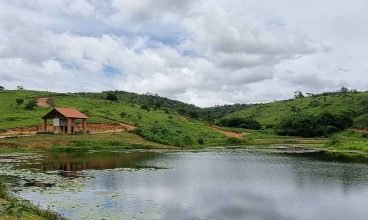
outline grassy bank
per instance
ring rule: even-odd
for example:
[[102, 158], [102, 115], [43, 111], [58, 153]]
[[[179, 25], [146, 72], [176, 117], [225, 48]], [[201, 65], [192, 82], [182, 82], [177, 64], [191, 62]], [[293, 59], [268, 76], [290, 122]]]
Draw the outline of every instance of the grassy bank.
[[[49, 151], [77, 151], [100, 150], [118, 150], [141, 149], [179, 149], [178, 147], [152, 142], [145, 139], [133, 133], [120, 133], [110, 134], [95, 134], [73, 135], [39, 135], [27, 137], [20, 137], [0, 139], [0, 152], [24, 152], [44, 150]], [[325, 150], [327, 151], [354, 152], [368, 153], [368, 136], [367, 134], [350, 131], [341, 132], [330, 138], [306, 138], [274, 135], [270, 130], [258, 131], [241, 129], [223, 128], [225, 130], [238, 133], [243, 134], [243, 138], [236, 138], [226, 137], [222, 143], [214, 144], [207, 143], [200, 145], [199, 144], [194, 146], [190, 145], [179, 148], [182, 149], [201, 149], [213, 146], [253, 146], [282, 145], [292, 147], [296, 145]]]
[[333, 150], [344, 151], [357, 152], [368, 153], [368, 134], [366, 133], [362, 133], [351, 130], [341, 132], [331, 137], [326, 145], [326, 148]]
[[73, 148], [77, 150], [78, 148], [85, 149], [113, 149], [151, 149], [174, 148], [171, 146], [165, 145], [148, 141], [137, 135], [130, 133], [117, 133], [115, 134], [95, 134], [73, 135], [39, 135], [27, 137], [20, 137], [0, 139], [0, 152], [13, 151], [46, 150], [66, 148]]
[[31, 204], [30, 202], [18, 199], [12, 196], [8, 193], [3, 179], [0, 179], [0, 219], [3, 220], [60, 220], [64, 220], [65, 218], [53, 212], [47, 210], [43, 210]]

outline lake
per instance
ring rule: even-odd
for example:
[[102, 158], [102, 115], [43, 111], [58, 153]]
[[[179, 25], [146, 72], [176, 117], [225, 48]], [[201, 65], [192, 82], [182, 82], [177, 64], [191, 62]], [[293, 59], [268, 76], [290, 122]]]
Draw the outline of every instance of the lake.
[[351, 162], [338, 158], [333, 158], [318, 154], [275, 154], [240, 150], [234, 151], [220, 151], [201, 152], [162, 152], [154, 151], [66, 153], [24, 154], [0, 155], [0, 175], [13, 176], [13, 191], [19, 196], [41, 206], [58, 212], [71, 219], [324, 219], [368, 219], [368, 167], [366, 162]]

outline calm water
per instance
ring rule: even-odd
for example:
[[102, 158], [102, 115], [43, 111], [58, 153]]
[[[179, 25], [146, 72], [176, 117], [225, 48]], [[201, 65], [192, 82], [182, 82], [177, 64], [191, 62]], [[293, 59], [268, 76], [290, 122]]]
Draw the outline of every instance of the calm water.
[[[364, 163], [351, 163], [326, 160], [322, 157], [308, 156], [298, 156], [243, 152], [162, 153], [146, 152], [114, 153], [50, 154], [18, 161], [18, 166], [37, 172], [47, 173], [47, 178], [65, 179], [70, 187], [60, 187], [55, 191], [51, 185], [32, 184], [28, 181], [17, 181], [18, 185], [24, 184], [16, 194], [45, 208], [48, 207], [61, 213], [71, 219], [237, 219], [368, 219], [368, 166]], [[79, 183], [79, 187], [72, 186]]]

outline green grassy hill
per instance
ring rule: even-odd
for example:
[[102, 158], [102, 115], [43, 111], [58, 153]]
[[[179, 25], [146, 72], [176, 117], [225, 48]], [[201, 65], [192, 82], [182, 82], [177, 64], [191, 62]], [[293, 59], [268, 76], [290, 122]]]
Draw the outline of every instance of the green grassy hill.
[[359, 127], [367, 127], [366, 121], [368, 114], [368, 92], [349, 92], [345, 94], [337, 92], [335, 93], [326, 93], [307, 97], [269, 103], [253, 105], [250, 105], [240, 110], [222, 117], [227, 119], [236, 118], [251, 118], [256, 120], [261, 123], [261, 125], [267, 128], [271, 128], [278, 124], [282, 120], [289, 117], [290, 115], [299, 113], [304, 114], [317, 114], [327, 112], [337, 114], [348, 114], [354, 118], [354, 126]]
[[[90, 117], [89, 122], [98, 123], [104, 123], [113, 121], [117, 121], [135, 125], [139, 128], [137, 132], [140, 136], [152, 141], [165, 144], [179, 146], [193, 146], [205, 144], [210, 145], [225, 143], [226, 139], [224, 135], [214, 131], [207, 127], [206, 123], [190, 119], [179, 114], [175, 111], [159, 109], [145, 108], [138, 104], [134, 104], [134, 100], [128, 102], [123, 98], [124, 94], [119, 94], [119, 102], [105, 100], [105, 95], [101, 93], [99, 94], [86, 93], [70, 94], [62, 94], [45, 92], [27, 91], [0, 91], [0, 131], [5, 131], [12, 128], [29, 126], [34, 125], [42, 125], [41, 117], [52, 109], [36, 107], [33, 111], [24, 109], [24, 105], [30, 100], [42, 97], [53, 97], [55, 106], [60, 107], [71, 107], [76, 108], [85, 113]], [[25, 99], [24, 104], [17, 107], [16, 101], [19, 98]]]

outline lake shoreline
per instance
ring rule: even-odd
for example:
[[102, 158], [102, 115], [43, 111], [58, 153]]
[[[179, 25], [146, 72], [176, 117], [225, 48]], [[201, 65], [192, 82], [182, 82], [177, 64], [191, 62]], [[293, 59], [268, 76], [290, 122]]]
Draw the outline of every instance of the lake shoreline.
[[[47, 150], [43, 149], [22, 149], [21, 153], [28, 153], [32, 152], [36, 153], [43, 153], [47, 152], [54, 153], [69, 153], [108, 152], [157, 152], [162, 153], [183, 152], [198, 153], [213, 152], [217, 153], [236, 152], [263, 153], [267, 154], [309, 157], [316, 154], [317, 158], [323, 157], [330, 161], [337, 161], [367, 163], [368, 161], [368, 154], [363, 152], [349, 151], [338, 151], [310, 145], [280, 144], [275, 144], [273, 145], [253, 145], [221, 146], [204, 147], [200, 149], [158, 148], [157, 149], [139, 148], [131, 149], [133, 148], [120, 147], [100, 149], [87, 148], [83, 150], [79, 148], [67, 147], [59, 147], [55, 149], [51, 149]], [[52, 211], [40, 209], [41, 208], [10, 194], [5, 184], [7, 181], [0, 178], [0, 206], [6, 207], [5, 208], [7, 215], [14, 216], [21, 210], [26, 217], [32, 216], [36, 216], [35, 219], [49, 219], [62, 220], [67, 219]], [[11, 149], [12, 151], [0, 151], [0, 155], [8, 153], [10, 155], [13, 153], [20, 153], [15, 149]], [[15, 212], [13, 207], [16, 207]]]
[[59, 214], [55, 212], [48, 210], [44, 210], [28, 201], [19, 198], [10, 194], [4, 180], [0, 178], [0, 211], [1, 219], [11, 219], [15, 218], [24, 219], [31, 219], [64, 220], [68, 220]]
[[79, 152], [95, 150], [96, 151], [111, 151], [116, 150], [120, 151], [129, 150], [177, 150], [181, 151], [192, 150], [204, 150], [210, 148], [218, 147], [222, 148], [232, 146], [251, 149], [263, 149], [272, 148], [280, 146], [291, 151], [297, 146], [297, 149], [320, 151], [339, 153], [345, 153], [363, 155], [368, 154], [366, 147], [368, 144], [367, 140], [360, 138], [342, 138], [336, 143], [331, 143], [331, 139], [325, 138], [308, 138], [261, 135], [258, 133], [252, 133], [243, 139], [230, 139], [229, 143], [214, 143], [199, 145], [184, 147], [177, 147], [148, 141], [133, 134], [127, 133], [121, 133], [119, 134], [67, 135], [41, 135], [29, 137], [19, 137], [0, 139], [0, 153], [19, 152], [43, 152], [47, 151], [64, 152]]

